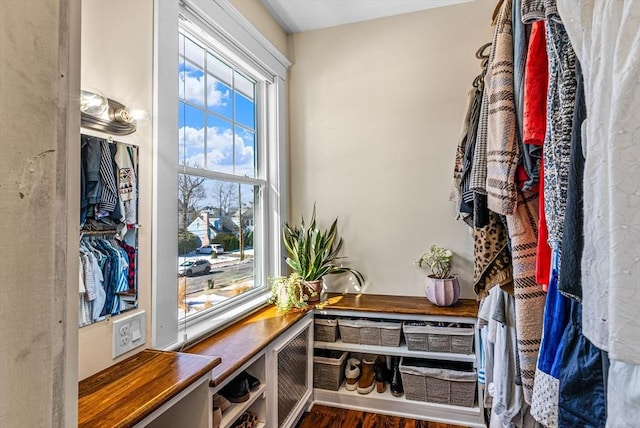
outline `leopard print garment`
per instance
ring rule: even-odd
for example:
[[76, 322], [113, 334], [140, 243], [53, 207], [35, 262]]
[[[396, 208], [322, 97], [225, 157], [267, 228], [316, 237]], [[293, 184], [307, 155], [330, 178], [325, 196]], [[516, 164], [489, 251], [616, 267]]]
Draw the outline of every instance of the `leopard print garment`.
[[507, 244], [507, 235], [506, 230], [498, 214], [490, 212], [488, 224], [481, 228], [477, 227], [473, 229], [474, 244], [474, 290], [479, 299], [486, 297], [490, 289], [496, 285], [509, 289], [512, 284], [512, 273], [510, 253]]

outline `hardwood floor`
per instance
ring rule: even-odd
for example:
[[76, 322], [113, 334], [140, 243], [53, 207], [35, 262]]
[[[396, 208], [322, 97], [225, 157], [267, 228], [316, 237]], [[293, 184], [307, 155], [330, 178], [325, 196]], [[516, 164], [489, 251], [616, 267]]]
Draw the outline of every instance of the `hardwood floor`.
[[348, 410], [318, 405], [314, 405], [310, 412], [305, 413], [296, 428], [465, 428], [459, 426], [441, 423], [423, 421], [370, 413], [354, 410]]

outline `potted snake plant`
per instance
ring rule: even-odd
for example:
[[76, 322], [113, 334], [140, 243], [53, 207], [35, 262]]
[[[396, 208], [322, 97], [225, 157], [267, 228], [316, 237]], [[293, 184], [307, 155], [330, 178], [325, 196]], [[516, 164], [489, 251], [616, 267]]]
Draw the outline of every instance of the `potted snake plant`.
[[364, 277], [360, 272], [350, 267], [345, 267], [338, 261], [345, 257], [338, 256], [343, 244], [342, 238], [338, 238], [337, 223], [337, 217], [328, 230], [321, 230], [318, 226], [316, 219], [316, 209], [314, 205], [311, 221], [307, 224], [302, 216], [300, 226], [292, 226], [285, 224], [283, 231], [283, 242], [288, 254], [286, 262], [292, 270], [298, 274], [305, 283], [309, 291], [309, 301], [315, 301], [320, 300], [320, 294], [322, 290], [322, 280], [325, 275], [331, 275], [349, 273], [354, 277], [360, 286], [364, 283]]
[[437, 245], [432, 245], [429, 251], [423, 254], [416, 262], [420, 268], [425, 264], [431, 269], [431, 275], [428, 275], [425, 293], [428, 300], [432, 303], [438, 306], [449, 306], [454, 304], [458, 301], [460, 294], [460, 287], [458, 279], [456, 275], [451, 273], [452, 267], [453, 251]]

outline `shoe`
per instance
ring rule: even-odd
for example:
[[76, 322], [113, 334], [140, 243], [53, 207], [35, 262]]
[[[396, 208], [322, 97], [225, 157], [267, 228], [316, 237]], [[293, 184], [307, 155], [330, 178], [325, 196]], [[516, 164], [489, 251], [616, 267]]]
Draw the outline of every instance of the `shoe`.
[[213, 397], [213, 406], [214, 408], [218, 407], [221, 411], [223, 414], [231, 405], [230, 401], [220, 394], [214, 394]]
[[258, 417], [254, 414], [248, 411], [246, 411], [233, 423], [232, 428], [252, 428], [256, 425], [258, 421]]
[[240, 403], [245, 402], [249, 399], [250, 395], [250, 389], [249, 384], [247, 379], [245, 378], [240, 379], [236, 378], [220, 390], [220, 394], [224, 396], [228, 400], [233, 403]]
[[213, 415], [212, 428], [219, 428], [221, 423], [222, 417], [222, 412], [220, 408], [218, 407], [214, 407], [213, 410]]
[[374, 373], [376, 386], [376, 390], [379, 394], [385, 392], [386, 388], [386, 383], [390, 383], [390, 372], [386, 364], [386, 356], [378, 356], [375, 361], [374, 369]]
[[236, 377], [242, 379], [247, 379], [251, 391], [255, 391], [260, 385], [261, 383], [259, 379], [251, 375], [247, 372], [243, 371]]
[[400, 361], [400, 357], [395, 356], [391, 358], [391, 374], [390, 391], [392, 395], [398, 397], [404, 394], [403, 386], [401, 374], [399, 369]]
[[345, 388], [349, 391], [353, 391], [357, 389], [358, 382], [360, 375], [360, 360], [355, 358], [351, 358], [347, 360], [345, 371], [346, 381]]
[[368, 394], [374, 389], [375, 385], [375, 381], [374, 370], [375, 360], [370, 356], [368, 357], [363, 357], [362, 363], [361, 374], [357, 387], [357, 392], [360, 394]]

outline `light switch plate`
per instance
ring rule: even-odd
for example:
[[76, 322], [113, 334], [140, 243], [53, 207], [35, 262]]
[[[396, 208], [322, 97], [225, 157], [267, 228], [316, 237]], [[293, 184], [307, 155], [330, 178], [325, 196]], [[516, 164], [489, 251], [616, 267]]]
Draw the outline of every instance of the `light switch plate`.
[[113, 321], [113, 359], [145, 343], [146, 314], [144, 310], [136, 313]]

